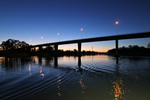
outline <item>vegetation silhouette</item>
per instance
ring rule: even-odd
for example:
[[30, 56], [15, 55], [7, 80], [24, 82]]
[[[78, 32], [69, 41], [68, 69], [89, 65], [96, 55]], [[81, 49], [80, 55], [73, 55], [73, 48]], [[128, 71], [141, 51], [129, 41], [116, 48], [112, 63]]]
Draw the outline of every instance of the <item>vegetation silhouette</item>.
[[[81, 53], [81, 55], [76, 49], [72, 50], [62, 51], [64, 50], [59, 50], [55, 51], [54, 47], [48, 46], [43, 48], [38, 47], [38, 49], [36, 48], [32, 48], [32, 46], [31, 46], [27, 43], [26, 42], [12, 39], [8, 39], [7, 41], [3, 41], [1, 45], [0, 46], [0, 56], [11, 57], [18, 57], [22, 56], [20, 57], [33, 56], [35, 55], [40, 56], [73, 56], [88, 55], [92, 55], [103, 54], [114, 55], [115, 57], [116, 50], [115, 48], [110, 50], [109, 49], [107, 53], [100, 53], [93, 51], [84, 51], [84, 49]], [[118, 49], [118, 52], [120, 56], [150, 56], [150, 48], [140, 47], [137, 45], [130, 45], [127, 47], [123, 46]]]
[[[27, 42], [12, 39], [8, 39], [7, 41], [3, 41], [1, 45], [0, 46], [1, 47], [0, 52], [0, 56], [13, 57], [32, 56], [36, 55], [41, 56], [65, 56], [63, 55], [70, 56], [78, 56], [79, 54], [77, 50], [75, 49], [71, 51], [71, 50], [64, 51], [62, 50], [55, 51], [54, 47], [48, 46], [44, 48], [31, 48], [33, 47], [26, 43]], [[94, 55], [98, 54], [98, 52], [90, 51], [83, 51], [82, 50], [81, 55]]]
[[[52, 48], [47, 47], [46, 48], [42, 48], [42, 50], [41, 51], [37, 50], [32, 50], [31, 53], [32, 55], [45, 56], [65, 56], [63, 55], [68, 56], [79, 56], [80, 54], [79, 55], [78, 50], [74, 49], [75, 50], [66, 50], [68, 51], [61, 50], [55, 51], [54, 48], [50, 47]], [[94, 55], [98, 54], [98, 52], [90, 51], [83, 51], [82, 50], [81, 55]]]
[[148, 43], [147, 48], [150, 48], [150, 43]]
[[[119, 55], [122, 56], [150, 56], [150, 48], [146, 48], [142, 46], [134, 45], [130, 45], [127, 47], [124, 46], [119, 48], [118, 51]], [[116, 49], [110, 49], [112, 50], [108, 50], [108, 54], [111, 55], [115, 55], [115, 53]]]
[[8, 39], [7, 41], [3, 41], [1, 45], [0, 46], [1, 46], [0, 55], [1, 56], [17, 56], [21, 55], [24, 56], [22, 55], [27, 56], [28, 53], [29, 55], [29, 44], [25, 43], [27, 42], [12, 39]]
[[3, 49], [8, 50], [12, 50], [20, 48], [24, 48], [23, 49], [27, 47], [29, 47], [29, 43], [28, 45], [26, 42], [12, 39], [8, 39], [7, 41], [3, 41], [1, 45]]

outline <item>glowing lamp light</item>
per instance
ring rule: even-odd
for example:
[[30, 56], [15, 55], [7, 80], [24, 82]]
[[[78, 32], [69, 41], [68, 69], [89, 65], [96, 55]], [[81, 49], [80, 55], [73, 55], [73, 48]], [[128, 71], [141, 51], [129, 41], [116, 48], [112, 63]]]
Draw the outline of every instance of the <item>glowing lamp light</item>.
[[83, 31], [83, 28], [79, 29], [82, 31]]
[[117, 25], [120, 23], [117, 21], [114, 23]]
[[58, 37], [60, 34], [61, 33], [57, 33]]
[[45, 37], [41, 36], [41, 40], [42, 39]]

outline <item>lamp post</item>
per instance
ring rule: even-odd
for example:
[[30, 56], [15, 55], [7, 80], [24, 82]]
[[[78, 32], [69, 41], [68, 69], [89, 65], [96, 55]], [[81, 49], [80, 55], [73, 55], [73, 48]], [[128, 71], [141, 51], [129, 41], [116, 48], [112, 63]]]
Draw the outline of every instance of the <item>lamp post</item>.
[[41, 37], [43, 44], [44, 42], [43, 41], [44, 37], [42, 35]]
[[32, 40], [30, 38], [30, 42], [32, 46]]
[[119, 21], [117, 21], [115, 22], [117, 29], [117, 36], [118, 34], [118, 27]]
[[60, 34], [61, 33], [57, 33], [59, 40], [60, 42], [60, 36], [59, 38]]
[[14, 36], [15, 38], [15, 33], [13, 33], [13, 39], [15, 39]]
[[80, 29], [82, 33], [81, 34], [81, 38], [82, 40], [83, 32], [83, 28]]

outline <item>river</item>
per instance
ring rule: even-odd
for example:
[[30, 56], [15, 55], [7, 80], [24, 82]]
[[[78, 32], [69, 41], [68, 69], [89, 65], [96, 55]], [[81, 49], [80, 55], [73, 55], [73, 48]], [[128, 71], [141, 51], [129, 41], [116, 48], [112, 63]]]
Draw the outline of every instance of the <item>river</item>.
[[0, 100], [6, 100], [4, 99], [13, 100], [149, 100], [150, 96], [150, 57], [119, 57], [118, 62], [117, 62], [115, 57], [104, 55], [96, 55], [92, 56], [88, 56], [76, 57], [72, 56], [68, 57], [67, 56], [61, 57], [39, 57], [35, 56], [23, 58], [10, 58], [0, 57]]

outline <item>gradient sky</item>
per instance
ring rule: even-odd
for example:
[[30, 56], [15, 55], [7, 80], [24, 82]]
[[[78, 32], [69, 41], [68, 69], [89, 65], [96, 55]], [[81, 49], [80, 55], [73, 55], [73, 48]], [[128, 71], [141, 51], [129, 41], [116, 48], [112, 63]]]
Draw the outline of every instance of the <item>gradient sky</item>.
[[[85, 38], [104, 36], [112, 35], [116, 35], [117, 31], [115, 21], [119, 21], [118, 30], [120, 34], [124, 34], [142, 32], [150, 32], [150, 0], [0, 0], [0, 42], [5, 41], [9, 38], [17, 39], [18, 40], [25, 41], [30, 44], [37, 44], [51, 42], [62, 41], [76, 39]], [[97, 51], [106, 51], [109, 49], [114, 47], [115, 41], [108, 41], [106, 42], [102, 42], [86, 43], [82, 45], [83, 49], [89, 50], [93, 49]], [[123, 40], [118, 42], [120, 46], [132, 44], [132, 45], [137, 44], [141, 46], [146, 46], [150, 42], [150, 38], [145, 38], [141, 39]], [[59, 46], [60, 49], [77, 49], [77, 44]], [[83, 28], [83, 32], [80, 31], [81, 28]], [[56, 35], [60, 32], [60, 36]], [[42, 36], [45, 38], [41, 39], [41, 37]]]

